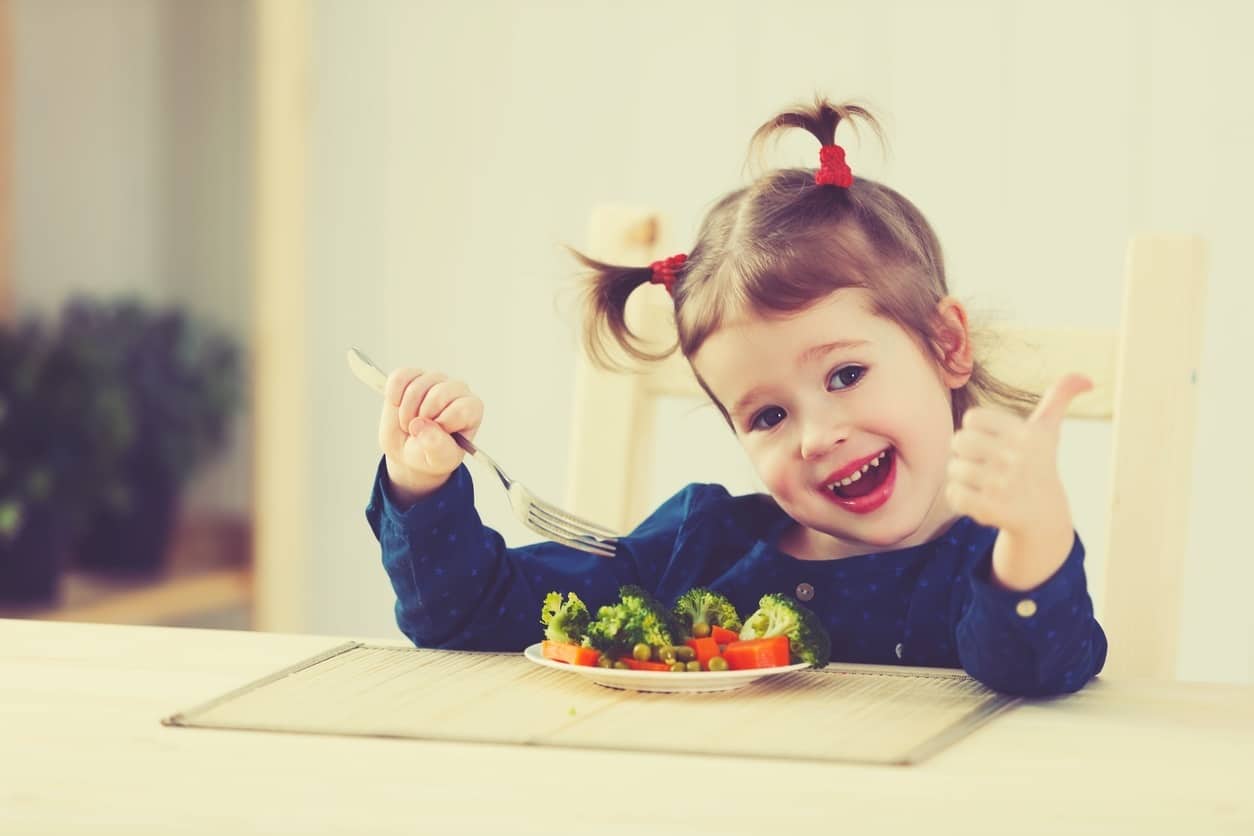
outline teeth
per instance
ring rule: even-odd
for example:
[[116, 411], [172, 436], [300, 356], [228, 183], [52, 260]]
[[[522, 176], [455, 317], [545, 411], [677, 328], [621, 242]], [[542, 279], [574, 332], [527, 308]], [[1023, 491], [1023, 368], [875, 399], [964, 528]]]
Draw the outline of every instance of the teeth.
[[887, 451], [883, 451], [874, 459], [861, 467], [860, 469], [844, 479], [834, 482], [830, 487], [833, 489], [837, 487], [846, 487], [861, 479], [863, 475], [871, 468], [880, 466], [883, 462], [886, 456]]

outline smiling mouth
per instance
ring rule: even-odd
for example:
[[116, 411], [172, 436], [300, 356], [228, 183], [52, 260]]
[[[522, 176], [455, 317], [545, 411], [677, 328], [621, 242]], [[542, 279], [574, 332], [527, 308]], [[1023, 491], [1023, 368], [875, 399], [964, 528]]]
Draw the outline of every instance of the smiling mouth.
[[880, 487], [891, 470], [893, 449], [888, 447], [876, 457], [848, 476], [825, 487], [839, 498], [854, 499], [866, 496]]

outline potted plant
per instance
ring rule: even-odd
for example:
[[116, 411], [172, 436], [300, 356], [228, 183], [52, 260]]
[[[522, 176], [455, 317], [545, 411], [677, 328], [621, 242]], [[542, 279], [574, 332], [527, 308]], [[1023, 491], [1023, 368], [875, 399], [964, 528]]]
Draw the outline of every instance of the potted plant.
[[67, 550], [109, 490], [110, 481], [131, 441], [132, 423], [122, 391], [100, 376], [91, 358], [77, 356], [50, 340], [45, 330], [32, 321], [0, 329], [0, 600], [7, 604], [44, 605], [55, 602]]
[[155, 309], [135, 299], [104, 301], [77, 297], [67, 304], [61, 315], [58, 342], [76, 356], [92, 356], [103, 374], [123, 391], [134, 422], [134, 435], [110, 489], [75, 550], [75, 562], [84, 568], [133, 573], [151, 573], [162, 568], [183, 486], [226, 441], [229, 424], [242, 400], [240, 350], [231, 338], [178, 308]]

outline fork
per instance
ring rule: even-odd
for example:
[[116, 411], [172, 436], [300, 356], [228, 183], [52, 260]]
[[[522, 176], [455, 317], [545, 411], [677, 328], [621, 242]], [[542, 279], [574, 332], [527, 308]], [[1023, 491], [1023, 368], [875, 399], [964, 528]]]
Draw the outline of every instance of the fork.
[[[488, 467], [498, 477], [505, 489], [513, 513], [525, 526], [551, 540], [585, 552], [604, 557], [614, 557], [618, 536], [614, 532], [602, 526], [582, 519], [538, 498], [522, 484], [510, 478], [492, 458], [460, 433], [455, 432], [450, 435], [462, 449]], [[386, 374], [358, 349], [350, 348], [347, 355], [349, 367], [357, 378], [381, 394], [385, 392]]]

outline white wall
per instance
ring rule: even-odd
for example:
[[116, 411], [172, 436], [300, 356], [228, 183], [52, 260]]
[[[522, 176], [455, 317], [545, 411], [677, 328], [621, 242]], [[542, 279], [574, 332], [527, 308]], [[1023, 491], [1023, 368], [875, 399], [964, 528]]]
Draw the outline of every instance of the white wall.
[[[314, 297], [310, 350], [327, 373], [318, 395], [314, 525], [316, 630], [392, 633], [391, 596], [361, 514], [377, 454], [373, 436], [378, 404], [341, 369], [343, 347], [356, 343], [384, 363], [437, 367], [469, 380], [489, 405], [480, 441], [543, 496], [562, 498], [576, 322], [561, 294], [573, 271], [559, 244], [583, 242], [585, 217], [598, 201], [658, 206], [676, 219], [674, 249], [687, 249], [701, 213], [717, 195], [738, 185], [748, 135], [774, 109], [815, 91], [867, 100], [886, 121], [893, 152], [885, 161], [869, 144], [850, 149], [855, 172], [885, 180], [916, 200], [933, 221], [947, 248], [953, 288], [977, 310], [1032, 321], [1108, 326], [1117, 320], [1125, 240], [1135, 231], [1202, 232], [1213, 244], [1186, 597], [1183, 673], [1188, 678], [1248, 680], [1252, 667], [1251, 619], [1243, 600], [1252, 578], [1240, 523], [1253, 496], [1246, 478], [1254, 459], [1247, 423], [1249, 338], [1238, 318], [1254, 307], [1245, 203], [1254, 186], [1254, 117], [1243, 103], [1254, 66], [1243, 44], [1254, 14], [1236, 2], [895, 2], [478, 3], [315, 4], [311, 245]], [[1064, 436], [1063, 465], [1081, 531], [1097, 554], [1103, 548], [1109, 435], [1105, 428], [1074, 426]], [[702, 443], [713, 418], [680, 413], [657, 496], [691, 479], [724, 477], [751, 486], [733, 444]], [[481, 479], [480, 511], [515, 544], [533, 539], [513, 522], [497, 488]], [[782, 147], [779, 161], [813, 163], [810, 142]]]
[[[207, 317], [248, 346], [251, 317], [250, 243], [252, 86], [250, 18], [245, 0], [186, 3], [170, 0], [13, 0], [9, 5], [12, 23], [14, 134], [13, 218], [15, 299], [20, 312], [53, 315], [69, 295], [137, 294], [157, 304], [178, 304]], [[229, 448], [188, 486], [187, 510], [247, 514], [251, 512], [248, 415], [241, 413]]]

